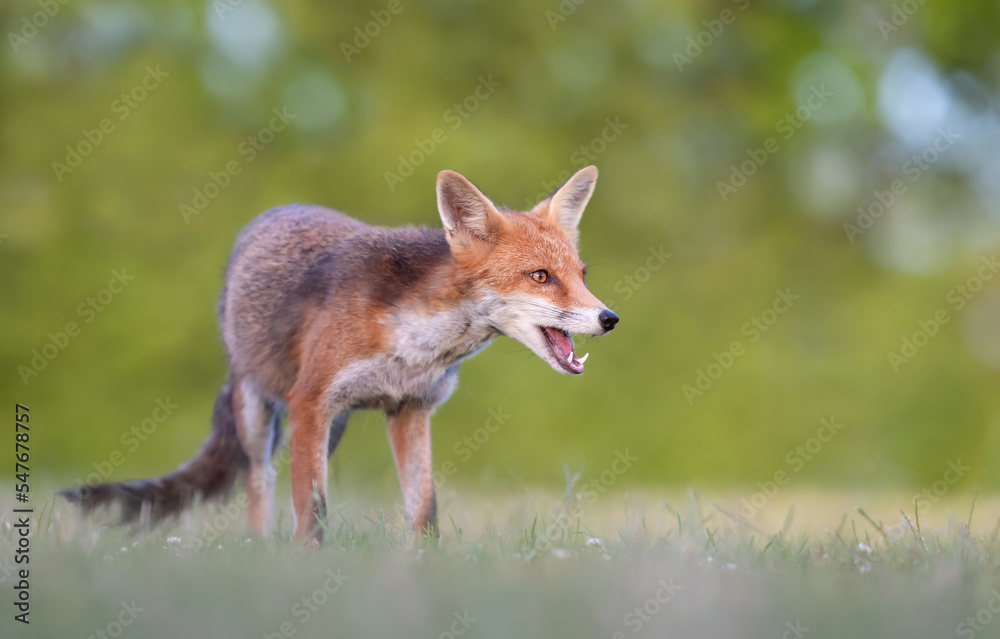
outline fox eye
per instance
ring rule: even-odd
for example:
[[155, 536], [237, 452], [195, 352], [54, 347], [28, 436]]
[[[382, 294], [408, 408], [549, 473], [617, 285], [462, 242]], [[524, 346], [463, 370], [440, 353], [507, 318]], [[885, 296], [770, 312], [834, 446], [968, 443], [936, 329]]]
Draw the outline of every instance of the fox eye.
[[550, 277], [546, 270], [538, 270], [528, 274], [535, 282], [540, 283], [547, 283]]

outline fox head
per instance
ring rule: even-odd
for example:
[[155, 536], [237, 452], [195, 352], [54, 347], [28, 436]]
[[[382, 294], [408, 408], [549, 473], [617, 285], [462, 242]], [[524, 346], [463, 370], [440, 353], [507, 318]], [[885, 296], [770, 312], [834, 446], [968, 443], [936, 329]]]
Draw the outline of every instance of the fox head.
[[499, 209], [467, 179], [454, 171], [442, 171], [437, 178], [437, 201], [446, 236], [457, 267], [459, 285], [473, 301], [492, 327], [526, 346], [558, 372], [570, 375], [582, 374], [587, 356], [577, 357], [571, 334], [603, 335], [614, 328], [619, 318], [588, 290], [585, 283], [586, 266], [580, 259], [577, 245], [579, 220], [595, 188], [598, 170], [590, 166], [579, 171], [554, 193], [526, 213]]

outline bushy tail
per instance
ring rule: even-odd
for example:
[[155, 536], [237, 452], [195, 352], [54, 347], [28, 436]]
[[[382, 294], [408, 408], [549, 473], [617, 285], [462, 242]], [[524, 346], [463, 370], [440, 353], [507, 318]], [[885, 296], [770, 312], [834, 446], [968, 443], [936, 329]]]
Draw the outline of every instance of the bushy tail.
[[212, 432], [197, 455], [170, 474], [158, 479], [86, 486], [59, 492], [70, 501], [81, 505], [85, 513], [107, 506], [119, 505], [122, 524], [130, 523], [143, 516], [143, 523], [154, 525], [164, 520], [175, 517], [197, 499], [205, 501], [226, 497], [236, 482], [247, 471], [249, 460], [238, 439], [233, 404], [232, 382], [227, 382], [219, 394], [214, 407]]

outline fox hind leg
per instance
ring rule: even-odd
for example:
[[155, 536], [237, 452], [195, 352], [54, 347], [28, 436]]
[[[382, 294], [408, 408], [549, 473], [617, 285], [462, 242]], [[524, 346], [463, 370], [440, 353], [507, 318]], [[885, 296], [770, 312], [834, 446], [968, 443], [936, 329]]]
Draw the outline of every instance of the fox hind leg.
[[280, 426], [280, 416], [248, 380], [240, 380], [235, 383], [233, 400], [238, 434], [241, 443], [250, 460], [246, 485], [248, 500], [248, 526], [251, 532], [262, 537], [268, 536], [270, 532], [276, 474], [271, 463], [273, 449]]

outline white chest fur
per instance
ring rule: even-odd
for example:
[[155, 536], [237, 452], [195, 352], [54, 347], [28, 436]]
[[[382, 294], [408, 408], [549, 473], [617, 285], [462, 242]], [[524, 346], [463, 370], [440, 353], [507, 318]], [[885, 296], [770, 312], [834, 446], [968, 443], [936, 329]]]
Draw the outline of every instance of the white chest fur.
[[339, 371], [329, 386], [328, 397], [338, 406], [378, 408], [412, 399], [432, 404], [440, 403], [450, 394], [455, 382], [454, 374], [458, 364], [482, 350], [499, 335], [470, 302], [435, 314], [401, 310], [385, 322], [390, 345], [386, 352], [351, 363]]

